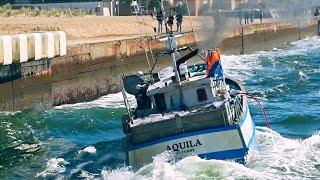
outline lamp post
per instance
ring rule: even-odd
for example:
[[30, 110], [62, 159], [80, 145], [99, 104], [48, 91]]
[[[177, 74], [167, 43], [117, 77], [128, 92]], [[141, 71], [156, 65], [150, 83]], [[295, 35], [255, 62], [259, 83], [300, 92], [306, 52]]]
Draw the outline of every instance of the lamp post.
[[320, 36], [320, 19], [318, 15], [318, 20], [317, 31], [317, 35]]
[[317, 18], [318, 23], [317, 26], [317, 35], [320, 36], [320, 14], [319, 10], [320, 12], [320, 8], [318, 5], [317, 10], [318, 13]]
[[318, 23], [317, 24], [317, 35], [320, 36], [320, 6], [317, 6], [315, 10], [314, 15], [317, 19]]
[[117, 15], [119, 16], [120, 15], [119, 11], [120, 7], [119, 9], [120, 4], [119, 0], [116, 1], [117, 9]]

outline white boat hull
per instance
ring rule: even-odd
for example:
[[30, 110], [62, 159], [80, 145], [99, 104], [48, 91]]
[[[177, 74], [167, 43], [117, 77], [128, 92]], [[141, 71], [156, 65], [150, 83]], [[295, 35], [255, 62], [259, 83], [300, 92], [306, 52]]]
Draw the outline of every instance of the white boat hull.
[[165, 151], [171, 151], [177, 160], [192, 155], [197, 155], [202, 158], [209, 159], [230, 159], [243, 161], [254, 139], [255, 133], [255, 126], [251, 118], [249, 108], [247, 107], [245, 112], [242, 117], [239, 125], [235, 125], [224, 127], [202, 130], [164, 138], [157, 140], [134, 146], [131, 150], [128, 151], [128, 157], [129, 165], [134, 166], [140, 166], [152, 162], [152, 157]]

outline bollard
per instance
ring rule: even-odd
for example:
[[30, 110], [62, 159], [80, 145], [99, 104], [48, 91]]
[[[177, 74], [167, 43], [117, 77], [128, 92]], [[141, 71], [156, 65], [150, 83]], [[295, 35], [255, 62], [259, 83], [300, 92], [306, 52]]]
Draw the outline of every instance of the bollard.
[[12, 56], [13, 63], [21, 63], [26, 62], [28, 61], [28, 57], [27, 40], [27, 36], [24, 34], [20, 34], [12, 36], [12, 50], [13, 58]]
[[55, 31], [57, 32], [53, 32], [54, 36], [54, 56], [62, 56], [66, 55], [66, 36], [65, 32], [61, 31]]
[[318, 19], [317, 31], [317, 35], [320, 36], [320, 20]]
[[244, 53], [244, 33], [243, 26], [241, 26], [241, 46], [240, 55], [243, 55]]
[[60, 52], [60, 34], [57, 32], [53, 32], [54, 40], [54, 57], [59, 56]]
[[28, 60], [40, 60], [42, 57], [42, 46], [41, 35], [38, 33], [30, 33], [32, 34], [27, 34], [28, 43]]
[[28, 60], [28, 55], [27, 40], [27, 36], [25, 34], [22, 34], [18, 35], [20, 43], [19, 42], [20, 50], [20, 63], [27, 62]]
[[42, 47], [43, 49], [42, 45], [41, 36], [39, 33], [33, 33], [35, 40], [35, 45], [34, 43], [35, 51], [35, 60], [40, 60], [42, 57]]
[[67, 45], [66, 40], [66, 33], [63, 31], [58, 31], [58, 32], [60, 36], [60, 45], [59, 43], [60, 47], [60, 56], [63, 56], [67, 54], [67, 50], [66, 46], [67, 48], [66, 43]]
[[52, 32], [44, 32], [46, 33], [41, 33], [42, 39], [42, 48], [43, 46], [42, 53], [42, 58], [53, 58], [54, 56], [54, 36]]
[[12, 40], [11, 36], [10, 36], [4, 35], [6, 36], [0, 36], [0, 64], [7, 65], [12, 64], [13, 59], [12, 50]]

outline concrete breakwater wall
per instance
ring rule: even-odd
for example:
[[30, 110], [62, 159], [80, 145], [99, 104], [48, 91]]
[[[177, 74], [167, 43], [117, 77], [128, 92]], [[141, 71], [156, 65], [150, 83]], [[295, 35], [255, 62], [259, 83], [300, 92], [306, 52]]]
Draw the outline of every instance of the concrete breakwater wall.
[[[36, 107], [50, 107], [63, 104], [80, 102], [92, 100], [106, 94], [118, 92], [120, 89], [120, 74], [125, 73], [135, 73], [137, 69], [146, 70], [148, 66], [145, 60], [145, 56], [140, 57], [144, 52], [144, 47], [149, 47], [154, 51], [159, 51], [165, 49], [165, 44], [161, 43], [153, 37], [139, 38], [88, 44], [81, 44], [67, 47], [67, 55], [60, 57], [50, 58], [46, 58], [36, 61], [30, 61], [22, 63], [15, 63], [10, 65], [0, 66], [0, 110], [18, 110]], [[179, 46], [192, 45], [197, 41], [193, 33], [185, 33], [183, 38], [178, 40]]]
[[[297, 41], [304, 38], [317, 35], [317, 25], [315, 20], [310, 20], [303, 25], [305, 26], [298, 27], [290, 23], [286, 22], [268, 22], [259, 24], [245, 25], [246, 26], [236, 28], [232, 31], [228, 33], [219, 46], [223, 53], [224, 54], [240, 54], [243, 47], [243, 52], [244, 54], [262, 50], [271, 50], [275, 47], [280, 47], [285, 45], [291, 42]], [[210, 47], [210, 42], [208, 46]]]
[[[148, 64], [144, 55], [144, 48], [148, 44], [154, 52], [165, 49], [165, 44], [161, 43], [153, 37], [144, 37], [143, 39], [139, 38], [88, 44], [81, 44], [67, 47], [67, 55], [62, 57], [50, 58], [4, 66], [0, 66], [0, 77], [4, 78], [7, 80], [0, 82], [0, 110], [18, 110], [36, 107], [50, 107], [63, 104], [80, 102], [92, 100], [104, 95], [120, 91], [120, 75], [134, 73], [139, 70], [147, 71]], [[314, 36], [316, 33], [316, 26], [312, 24], [303, 28], [296, 28], [286, 23], [271, 23], [269, 24], [252, 25], [244, 27], [244, 32], [242, 37], [242, 29], [237, 29], [229, 33], [228, 37], [224, 39], [220, 45], [223, 53], [228, 54], [238, 54], [244, 43], [244, 52], [249, 53], [258, 50], [268, 50], [282, 45], [287, 42], [291, 42], [309, 36]], [[179, 39], [179, 45], [192, 45], [201, 41], [201, 37], [200, 33], [185, 33], [183, 38]], [[168, 62], [158, 60], [160, 67], [168, 64]], [[19, 72], [20, 76], [14, 76], [15, 72]], [[6, 77], [2, 76], [6, 71]], [[151, 55], [149, 58], [152, 61]]]

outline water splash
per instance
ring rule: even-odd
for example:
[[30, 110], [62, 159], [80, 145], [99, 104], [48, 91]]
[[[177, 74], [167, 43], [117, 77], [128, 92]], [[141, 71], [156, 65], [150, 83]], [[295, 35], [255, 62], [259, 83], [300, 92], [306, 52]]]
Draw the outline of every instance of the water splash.
[[[127, 167], [109, 171], [102, 171], [101, 176], [105, 179], [213, 179], [276, 179], [287, 178], [285, 179], [315, 178], [320, 176], [320, 171], [317, 169], [320, 163], [320, 133], [317, 133], [305, 140], [285, 138], [276, 132], [265, 127], [257, 127], [258, 130], [255, 144], [252, 150], [249, 151], [245, 165], [230, 161], [212, 160], [205, 160], [195, 156], [187, 157], [177, 162], [174, 161], [172, 154], [165, 152], [154, 157], [152, 163], [145, 166], [137, 171], [133, 171], [131, 168]], [[274, 136], [276, 142], [276, 146], [275, 148], [270, 137]]]
[[[256, 169], [257, 171], [266, 172], [273, 174], [274, 178], [284, 177], [289, 178], [296, 178], [300, 179], [307, 178], [315, 178], [320, 176], [320, 171], [316, 169], [320, 162], [320, 153], [319, 149], [320, 139], [320, 133], [317, 133], [310, 137], [304, 140], [298, 139], [291, 139], [285, 138], [276, 132], [263, 127], [258, 127], [259, 132], [256, 137], [256, 141], [255, 146], [249, 153], [247, 158], [247, 162], [246, 166], [250, 168]], [[274, 136], [276, 144], [275, 149], [272, 145], [271, 140], [271, 136]]]
[[[93, 101], [89, 102], [80, 103], [63, 105], [55, 107], [57, 109], [85, 109], [96, 108], [98, 107], [112, 109], [125, 108], [123, 97], [121, 92], [113, 94], [111, 94], [104, 96]], [[133, 107], [136, 105], [136, 101], [134, 96], [129, 94], [127, 94], [127, 96], [129, 100], [129, 104]]]
[[36, 177], [45, 177], [43, 178], [50, 176], [57, 176], [57, 174], [60, 174], [66, 171], [65, 165], [66, 165], [70, 164], [62, 158], [52, 158], [48, 160], [47, 164], [47, 168], [43, 171], [37, 174]]
[[79, 151], [78, 152], [79, 155], [87, 153], [90, 154], [95, 154], [97, 150], [96, 149], [94, 146], [90, 146], [86, 147], [83, 149]]

